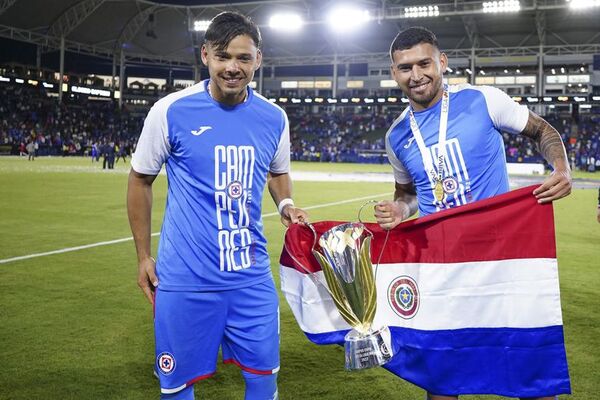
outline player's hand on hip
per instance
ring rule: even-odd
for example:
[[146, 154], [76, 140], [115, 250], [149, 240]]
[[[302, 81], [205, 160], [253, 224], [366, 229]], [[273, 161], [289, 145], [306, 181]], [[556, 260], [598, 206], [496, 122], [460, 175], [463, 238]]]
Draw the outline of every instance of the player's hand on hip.
[[533, 192], [539, 203], [546, 203], [563, 198], [571, 193], [572, 185], [572, 180], [570, 170], [567, 169], [563, 170], [554, 170], [547, 179], [537, 188]]
[[138, 285], [141, 289], [148, 300], [152, 304], [154, 304], [154, 291], [158, 285], [158, 279], [155, 272], [155, 260], [151, 257], [149, 257], [140, 261], [138, 265]]
[[376, 204], [374, 208], [374, 214], [376, 221], [382, 229], [389, 230], [394, 228], [410, 215], [409, 205], [404, 202], [400, 202], [385, 200]]
[[283, 208], [281, 217], [281, 221], [283, 225], [287, 227], [291, 224], [303, 223], [308, 222], [308, 213], [301, 208], [297, 208], [291, 205], [288, 205]]

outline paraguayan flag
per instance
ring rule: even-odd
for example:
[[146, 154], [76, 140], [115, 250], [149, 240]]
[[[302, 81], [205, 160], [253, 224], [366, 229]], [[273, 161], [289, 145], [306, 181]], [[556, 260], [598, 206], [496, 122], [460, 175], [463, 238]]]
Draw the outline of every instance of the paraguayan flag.
[[[433, 393], [446, 394], [493, 394], [515, 397], [536, 397], [570, 393], [570, 383], [564, 344], [554, 229], [553, 208], [551, 204], [538, 204], [532, 193], [535, 187], [527, 187], [492, 198], [403, 223], [391, 231], [376, 274], [378, 304], [374, 327], [387, 325], [391, 328], [395, 357], [384, 367], [395, 374]], [[312, 342], [319, 344], [342, 344], [349, 327], [340, 316], [325, 288], [317, 285], [290, 255], [316, 274], [319, 281], [325, 281], [319, 266], [310, 252], [314, 240], [312, 232], [304, 225], [290, 226], [286, 236], [286, 246], [280, 258], [282, 290], [301, 328]], [[376, 224], [365, 224], [374, 234], [371, 250], [373, 265], [377, 263], [386, 235]], [[319, 235], [341, 222], [326, 221], [313, 224]]]

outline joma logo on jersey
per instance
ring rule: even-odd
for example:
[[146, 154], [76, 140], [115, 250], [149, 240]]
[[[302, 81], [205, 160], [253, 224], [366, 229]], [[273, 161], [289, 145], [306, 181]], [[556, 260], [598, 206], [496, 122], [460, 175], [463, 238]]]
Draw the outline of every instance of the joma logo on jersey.
[[218, 241], [220, 252], [220, 271], [236, 271], [250, 267], [251, 263], [250, 250], [252, 242], [252, 237], [249, 230], [250, 218], [247, 204], [250, 198], [255, 160], [255, 152], [253, 146], [227, 146], [219, 145], [214, 148], [215, 168], [215, 197], [216, 215], [218, 230]]
[[208, 130], [212, 129], [212, 127], [210, 126], [202, 126], [197, 129], [199, 130], [191, 130], [191, 134], [195, 136], [199, 136], [200, 135]]

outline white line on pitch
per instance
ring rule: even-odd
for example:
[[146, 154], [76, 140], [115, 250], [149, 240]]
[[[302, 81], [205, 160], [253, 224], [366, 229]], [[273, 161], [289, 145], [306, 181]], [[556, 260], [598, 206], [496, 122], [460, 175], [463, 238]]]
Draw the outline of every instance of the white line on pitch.
[[[40, 257], [64, 253], [82, 250], [90, 248], [114, 244], [120, 243], [132, 240], [134, 237], [126, 237], [128, 238], [114, 239], [116, 240], [105, 241], [84, 245], [45, 252], [26, 255], [4, 259], [0, 259], [0, 264]], [[388, 192], [383, 194], [378, 194], [340, 201], [305, 207], [302, 209], [307, 210], [322, 208], [354, 202], [358, 201], [371, 199], [377, 197], [390, 195]], [[280, 215], [276, 212], [261, 215], [263, 218]], [[158, 236], [160, 232], [151, 233], [151, 236]]]

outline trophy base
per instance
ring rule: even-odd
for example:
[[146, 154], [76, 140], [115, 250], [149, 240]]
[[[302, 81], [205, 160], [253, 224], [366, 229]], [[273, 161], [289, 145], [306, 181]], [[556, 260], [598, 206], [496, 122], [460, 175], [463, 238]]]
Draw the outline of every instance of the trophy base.
[[353, 329], [345, 337], [345, 369], [350, 370], [365, 369], [383, 365], [389, 361], [393, 355], [393, 349], [391, 343], [391, 336], [389, 327], [385, 326], [375, 331], [371, 331], [366, 334], [362, 334]]

